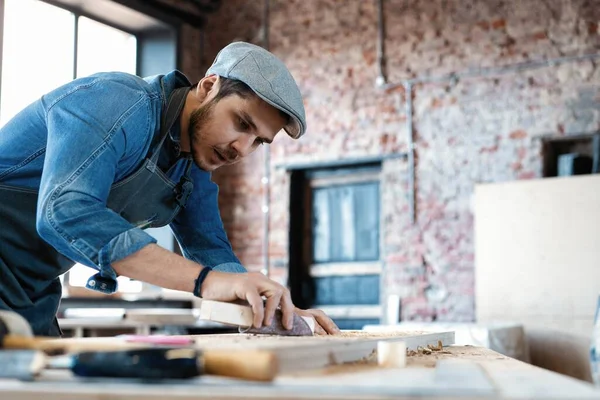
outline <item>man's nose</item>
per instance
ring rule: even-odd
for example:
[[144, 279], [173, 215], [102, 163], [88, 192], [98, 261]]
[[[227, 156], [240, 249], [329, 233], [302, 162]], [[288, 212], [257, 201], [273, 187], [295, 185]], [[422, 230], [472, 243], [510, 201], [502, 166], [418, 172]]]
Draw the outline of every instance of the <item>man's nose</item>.
[[242, 158], [250, 154], [253, 150], [253, 144], [255, 140], [255, 135], [245, 135], [232, 143], [232, 147], [237, 154], [237, 158]]

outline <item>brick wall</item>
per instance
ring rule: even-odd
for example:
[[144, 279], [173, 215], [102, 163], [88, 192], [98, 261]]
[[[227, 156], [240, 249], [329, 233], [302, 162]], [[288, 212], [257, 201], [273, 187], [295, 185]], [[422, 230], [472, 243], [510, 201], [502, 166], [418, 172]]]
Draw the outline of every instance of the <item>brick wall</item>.
[[[385, 259], [384, 294], [402, 295], [402, 319], [470, 321], [474, 316], [474, 260], [472, 198], [475, 183], [538, 178], [542, 172], [541, 137], [595, 132], [600, 126], [600, 70], [593, 61], [580, 61], [487, 78], [472, 78], [415, 85], [413, 93], [416, 158], [416, 197], [417, 223], [413, 225], [409, 216], [408, 165], [405, 159], [391, 159], [383, 163], [382, 202]], [[270, 49], [288, 65], [304, 93], [309, 128], [307, 136], [296, 142], [281, 133], [271, 147], [271, 231], [269, 248], [275, 278], [286, 280], [288, 226], [289, 176], [277, 164], [373, 156], [408, 150], [404, 89], [384, 90], [377, 88], [377, 9], [375, 0], [271, 0]], [[600, 1], [568, 0], [384, 0], [386, 27], [386, 69], [389, 83], [400, 83], [405, 79], [446, 74], [475, 68], [494, 67], [563, 56], [600, 52], [599, 22]], [[250, 269], [262, 268], [262, 195], [263, 153], [259, 151], [240, 164], [215, 172], [215, 180], [220, 184], [223, 219], [236, 252]], [[194, 59], [188, 54], [183, 69], [192, 75], [204, 70], [221, 46], [238, 39], [262, 44], [262, 0], [226, 0], [220, 11], [209, 18], [203, 55]], [[196, 37], [184, 37], [192, 54], [197, 49]]]

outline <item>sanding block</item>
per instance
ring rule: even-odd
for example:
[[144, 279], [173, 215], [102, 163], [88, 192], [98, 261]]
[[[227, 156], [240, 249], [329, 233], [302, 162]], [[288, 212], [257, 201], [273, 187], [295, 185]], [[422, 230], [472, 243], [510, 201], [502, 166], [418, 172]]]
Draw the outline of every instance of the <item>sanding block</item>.
[[253, 323], [254, 315], [251, 306], [202, 299], [200, 303], [198, 315], [200, 319], [212, 321], [239, 327], [241, 333], [287, 336], [310, 336], [314, 335], [315, 325], [315, 320], [311, 317], [302, 317], [294, 313], [293, 328], [289, 330], [284, 328], [282, 321], [282, 312], [278, 309], [275, 313], [271, 326], [263, 326], [260, 328], [253, 328]]

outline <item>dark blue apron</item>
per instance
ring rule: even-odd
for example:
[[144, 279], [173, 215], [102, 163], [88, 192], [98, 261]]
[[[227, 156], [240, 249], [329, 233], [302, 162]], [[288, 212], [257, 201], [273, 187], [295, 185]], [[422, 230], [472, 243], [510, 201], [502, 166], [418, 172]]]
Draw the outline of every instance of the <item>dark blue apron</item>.
[[[35, 335], [59, 336], [61, 332], [56, 319], [56, 315], [60, 302], [62, 289], [59, 277], [73, 266], [74, 262], [60, 254], [37, 234], [36, 228], [37, 190], [4, 185], [0, 185], [0, 309], [11, 310], [20, 314], [29, 322]], [[193, 188], [190, 173], [192, 165], [192, 158], [187, 156], [185, 173], [178, 183], [173, 183], [157, 165], [159, 154], [171, 128], [179, 116], [190, 88], [186, 87], [174, 90], [162, 112], [160, 133], [154, 141], [144, 162], [133, 174], [112, 186], [107, 201], [107, 206], [120, 215], [133, 225], [141, 228], [160, 227], [169, 224], [184, 206]]]

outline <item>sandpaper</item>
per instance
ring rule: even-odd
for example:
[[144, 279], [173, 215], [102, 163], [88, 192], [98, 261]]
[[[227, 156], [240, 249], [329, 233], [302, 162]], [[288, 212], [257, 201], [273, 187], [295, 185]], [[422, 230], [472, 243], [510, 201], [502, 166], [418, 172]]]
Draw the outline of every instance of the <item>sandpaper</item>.
[[282, 321], [282, 312], [278, 309], [275, 313], [273, 320], [270, 326], [263, 326], [260, 328], [256, 328], [252, 327], [245, 329], [240, 328], [240, 332], [244, 333], [285, 336], [313, 336], [313, 331], [309, 325], [301, 316], [294, 313], [293, 328], [289, 330], [284, 327]]

